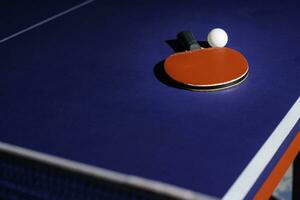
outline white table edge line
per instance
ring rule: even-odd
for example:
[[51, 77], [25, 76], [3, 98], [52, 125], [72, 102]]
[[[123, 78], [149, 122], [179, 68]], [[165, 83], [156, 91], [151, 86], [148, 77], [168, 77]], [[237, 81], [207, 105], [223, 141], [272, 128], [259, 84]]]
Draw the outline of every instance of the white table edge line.
[[300, 117], [300, 96], [296, 101], [266, 141], [259, 150], [254, 156], [242, 172], [222, 198], [222, 200], [240, 200], [244, 199], [259, 177], [265, 168], [269, 163], [286, 138], [294, 127], [298, 121]]

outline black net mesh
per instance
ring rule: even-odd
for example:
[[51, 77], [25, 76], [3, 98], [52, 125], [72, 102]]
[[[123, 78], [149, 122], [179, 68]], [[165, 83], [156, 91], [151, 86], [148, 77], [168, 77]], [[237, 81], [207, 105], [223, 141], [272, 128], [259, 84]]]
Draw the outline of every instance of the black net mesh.
[[97, 178], [80, 174], [36, 161], [2, 152], [0, 152], [0, 199], [3, 200], [172, 200], [172, 198], [164, 196], [137, 188], [114, 183]]

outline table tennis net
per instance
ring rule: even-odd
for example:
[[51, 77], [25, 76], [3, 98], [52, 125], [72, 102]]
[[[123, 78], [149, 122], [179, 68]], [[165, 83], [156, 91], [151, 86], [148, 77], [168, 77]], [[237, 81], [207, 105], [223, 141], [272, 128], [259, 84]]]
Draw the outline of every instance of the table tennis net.
[[93, 177], [81, 174], [54, 166], [49, 165], [38, 161], [32, 160], [8, 153], [0, 151], [0, 200], [174, 200], [171, 198], [130, 186], [127, 186]]

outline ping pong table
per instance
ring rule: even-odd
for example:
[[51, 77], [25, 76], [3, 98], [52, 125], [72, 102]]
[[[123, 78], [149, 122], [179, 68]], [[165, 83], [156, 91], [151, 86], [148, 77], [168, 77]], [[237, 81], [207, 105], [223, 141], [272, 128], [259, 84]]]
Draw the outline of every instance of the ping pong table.
[[[234, 200], [247, 199], [267, 199], [286, 170], [298, 154], [300, 146], [300, 58], [298, 49], [299, 39], [299, 13], [293, 1], [265, 3], [258, 1], [245, 2], [235, 1], [120, 1], [97, 0], [43, 1], [27, 0], [23, 1], [1, 1], [0, 62], [0, 199], [181, 199], [189, 200], [212, 199]], [[175, 51], [174, 39], [178, 31], [192, 30], [199, 40], [206, 40], [207, 31], [215, 27], [223, 27], [229, 34], [229, 47], [241, 51], [248, 60], [250, 69], [248, 79], [240, 85], [223, 91], [213, 92], [193, 92], [177, 88], [168, 83], [163, 74], [163, 60]], [[111, 189], [120, 196], [101, 196], [100, 192], [92, 193], [99, 186], [110, 187], [115, 184], [121, 187]], [[43, 185], [45, 181], [50, 181], [53, 187], [67, 185], [67, 189], [57, 189], [57, 194]], [[94, 186], [81, 196], [75, 194], [82, 190], [81, 183]], [[134, 190], [139, 196], [129, 195], [128, 190]], [[53, 180], [51, 176], [70, 177], [65, 181], [66, 177]], [[91, 177], [92, 182], [86, 182], [85, 176]], [[141, 194], [147, 194], [147, 198], [143, 198]], [[29, 175], [25, 183], [25, 174]], [[67, 193], [72, 189], [73, 194]]]

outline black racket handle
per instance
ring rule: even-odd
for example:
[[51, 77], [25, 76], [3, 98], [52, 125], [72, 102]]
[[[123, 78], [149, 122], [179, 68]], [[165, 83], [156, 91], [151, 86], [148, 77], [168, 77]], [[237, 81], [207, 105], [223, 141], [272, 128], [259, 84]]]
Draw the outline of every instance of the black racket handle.
[[190, 50], [201, 49], [201, 47], [195, 38], [192, 32], [188, 31], [182, 31], [184, 32], [179, 32], [177, 35], [177, 40], [184, 46], [186, 50]]

